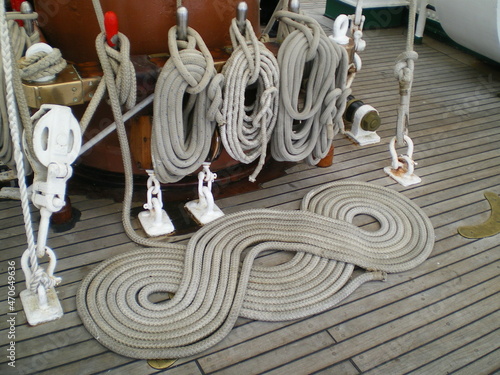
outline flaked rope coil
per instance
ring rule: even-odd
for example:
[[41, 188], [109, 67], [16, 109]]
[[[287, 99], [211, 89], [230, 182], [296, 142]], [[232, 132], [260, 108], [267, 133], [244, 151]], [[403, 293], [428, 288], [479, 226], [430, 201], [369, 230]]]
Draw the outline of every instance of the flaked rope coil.
[[[234, 50], [225, 65], [221, 73], [224, 77], [223, 104], [221, 109], [222, 121], [220, 128], [221, 139], [226, 150], [232, 158], [246, 164], [250, 163], [259, 158], [259, 164], [249, 179], [253, 182], [264, 165], [267, 146], [273, 132], [277, 117], [279, 81], [279, 70], [277, 61], [273, 54], [258, 40], [253, 30], [251, 23], [247, 19], [244, 36], [239, 30], [236, 19], [233, 19], [230, 30], [231, 38]], [[255, 91], [255, 97], [250, 103], [246, 103], [249, 89]]]
[[[225, 216], [200, 229], [183, 248], [177, 245], [161, 249], [142, 249], [123, 254], [102, 263], [85, 278], [77, 294], [77, 308], [86, 328], [106, 347], [124, 356], [144, 359], [182, 357], [196, 354], [218, 343], [230, 332], [238, 316], [271, 321], [294, 319], [325, 311], [346, 297], [365, 281], [383, 279], [386, 273], [399, 272], [411, 269], [424, 261], [433, 249], [434, 231], [429, 219], [418, 206], [400, 194], [389, 189], [361, 182], [340, 182], [323, 186], [311, 192], [304, 198], [301, 211], [251, 210]], [[255, 257], [267, 251], [284, 251], [297, 253], [291, 260], [279, 265], [266, 267], [254, 265]], [[349, 222], [359, 214], [370, 214], [381, 224], [377, 231], [367, 231]], [[176, 293], [172, 299], [161, 303], [153, 303], [148, 298], [155, 293]], [[352, 278], [354, 265], [371, 271]]]
[[277, 122], [272, 140], [271, 152], [274, 158], [281, 161], [306, 161], [313, 166], [328, 154], [333, 138], [343, 127], [342, 117], [350, 90], [346, 88], [348, 58], [346, 50], [330, 40], [316, 20], [308, 16], [280, 10], [276, 15], [280, 21], [288, 26], [292, 31], [287, 35], [278, 52], [278, 59], [280, 70], [280, 103]]

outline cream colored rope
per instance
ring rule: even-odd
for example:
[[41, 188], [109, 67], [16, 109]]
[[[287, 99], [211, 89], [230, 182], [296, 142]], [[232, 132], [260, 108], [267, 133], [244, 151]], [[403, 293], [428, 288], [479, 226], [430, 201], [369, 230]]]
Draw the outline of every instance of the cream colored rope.
[[280, 11], [275, 14], [282, 24], [286, 25], [288, 32], [278, 52], [278, 61], [280, 69], [280, 103], [277, 122], [272, 140], [271, 152], [274, 158], [281, 161], [305, 161], [314, 166], [329, 152], [334, 136], [343, 126], [342, 116], [345, 110], [346, 100], [351, 91], [346, 87], [348, 59], [346, 50], [329, 40], [317, 21], [308, 16], [286, 11]]
[[[224, 78], [223, 103], [221, 113], [220, 134], [225, 149], [233, 159], [248, 164], [259, 158], [259, 164], [249, 179], [253, 182], [264, 165], [267, 147], [276, 122], [278, 109], [279, 69], [275, 56], [257, 39], [251, 24], [247, 19], [244, 35], [239, 31], [236, 19], [233, 19], [230, 29], [231, 38], [234, 50], [225, 65], [222, 71]], [[253, 90], [256, 97], [248, 100], [249, 90]]]
[[[225, 216], [201, 228], [190, 240], [184, 249], [178, 245], [160, 249], [142, 249], [123, 254], [102, 263], [85, 278], [77, 294], [77, 308], [86, 328], [106, 347], [124, 356], [145, 359], [183, 357], [196, 354], [216, 344], [230, 332], [238, 316], [266, 320], [285, 320], [303, 317], [329, 309], [366, 281], [384, 279], [386, 273], [406, 271], [422, 263], [433, 249], [434, 231], [429, 219], [415, 204], [397, 192], [370, 184], [357, 182], [340, 182], [322, 186], [305, 196], [301, 211], [251, 210]], [[297, 253], [292, 260], [276, 266], [258, 267], [254, 265], [255, 258], [266, 251], [284, 251]], [[353, 217], [360, 214], [372, 215], [381, 225], [377, 231], [367, 231], [352, 224]], [[166, 302], [154, 303], [148, 298], [155, 293], [175, 293], [174, 297]], [[365, 268], [367, 272], [352, 278], [354, 266]]]
[[214, 119], [210, 118], [207, 110], [211, 105], [208, 93], [209, 84], [216, 73], [212, 57], [201, 37], [194, 29], [187, 27], [187, 41], [177, 40], [176, 29], [175, 25], [169, 31], [168, 37], [170, 57], [163, 68], [157, 81], [155, 89], [155, 93], [151, 149], [155, 173], [159, 180], [164, 183], [175, 182], [196, 171], [208, 157], [215, 125]]

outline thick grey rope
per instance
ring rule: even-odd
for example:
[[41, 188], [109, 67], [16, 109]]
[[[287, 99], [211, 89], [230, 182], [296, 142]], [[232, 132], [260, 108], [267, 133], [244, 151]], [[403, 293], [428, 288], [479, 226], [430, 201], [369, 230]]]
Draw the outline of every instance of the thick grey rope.
[[164, 66], [156, 83], [154, 104], [152, 138], [152, 156], [155, 173], [159, 180], [164, 183], [176, 182], [199, 169], [208, 156], [210, 150], [212, 137], [216, 124], [213, 118], [209, 118], [207, 109], [211, 104], [208, 92], [209, 85], [216, 72], [212, 56], [198, 33], [192, 28], [187, 27], [187, 41], [177, 40], [176, 29], [175, 25], [169, 31], [168, 37], [170, 57]]
[[[233, 19], [230, 29], [230, 34], [234, 50], [223, 68], [224, 83], [222, 113], [222, 123], [219, 123], [221, 138], [225, 149], [232, 158], [246, 164], [250, 163], [259, 158], [259, 164], [249, 179], [253, 182], [263, 166], [265, 161], [267, 146], [273, 132], [277, 117], [279, 81], [279, 70], [277, 61], [273, 54], [258, 40], [253, 30], [251, 23], [247, 19], [244, 36], [239, 30], [236, 19]], [[256, 93], [255, 102], [246, 105], [246, 92], [252, 86]]]
[[[383, 279], [385, 272], [402, 272], [417, 266], [428, 257], [434, 245], [434, 231], [430, 221], [420, 208], [400, 194], [389, 189], [361, 182], [340, 182], [323, 186], [309, 193], [304, 199], [301, 211], [251, 210], [225, 216], [200, 229], [184, 248], [177, 246], [165, 249], [142, 249], [123, 254], [102, 263], [85, 278], [77, 294], [77, 308], [84, 325], [97, 340], [110, 349], [124, 356], [144, 359], [182, 357], [196, 354], [218, 343], [230, 332], [238, 316], [267, 320], [283, 320], [300, 318], [329, 309], [366, 281]], [[255, 257], [267, 251], [285, 251], [298, 253], [291, 260], [281, 265], [266, 267], [254, 266]], [[380, 229], [370, 232], [349, 223], [358, 214], [370, 214], [380, 222]], [[148, 301], [151, 293], [176, 293], [172, 299], [162, 303]], [[354, 265], [370, 271], [351, 279]]]
[[350, 90], [346, 88], [348, 58], [346, 50], [329, 40], [317, 21], [310, 17], [286, 11], [280, 11], [276, 13], [280, 21], [292, 31], [287, 35], [278, 52], [281, 81], [280, 86], [280, 103], [277, 122], [272, 140], [271, 152], [274, 158], [281, 161], [300, 161], [305, 160], [312, 165], [317, 164], [329, 152], [334, 135], [343, 128], [342, 116]]

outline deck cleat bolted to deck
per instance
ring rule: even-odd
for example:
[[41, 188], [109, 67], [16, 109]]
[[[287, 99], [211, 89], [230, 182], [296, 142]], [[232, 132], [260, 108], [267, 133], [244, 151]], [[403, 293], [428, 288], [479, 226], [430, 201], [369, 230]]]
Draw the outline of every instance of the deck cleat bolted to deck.
[[414, 174], [414, 167], [417, 163], [412, 159], [413, 153], [413, 143], [410, 137], [405, 135], [404, 139], [408, 147], [408, 153], [398, 157], [395, 147], [396, 141], [396, 136], [392, 139], [389, 145], [390, 151], [392, 158], [392, 165], [384, 168], [385, 173], [402, 185], [406, 187], [412, 185], [417, 184], [421, 182], [421, 178]]
[[147, 197], [147, 203], [143, 206], [147, 211], [140, 212], [138, 216], [140, 222], [144, 230], [149, 237], [154, 237], [171, 234], [175, 229], [167, 213], [163, 209], [162, 194], [159, 180], [156, 177], [154, 170], [147, 170], [149, 177], [147, 184], [148, 188]]
[[344, 119], [352, 124], [350, 130], [343, 131], [345, 135], [361, 146], [378, 143], [380, 142], [380, 137], [375, 131], [380, 127], [381, 121], [378, 111], [373, 107], [355, 98], [351, 94], [348, 99], [344, 116]]
[[[198, 186], [199, 200], [191, 201], [185, 204], [186, 209], [194, 218], [199, 224], [204, 225], [223, 216], [224, 214], [218, 206], [214, 203], [214, 199], [211, 191], [213, 182], [216, 178], [218, 176], [210, 171], [210, 162], [203, 162], [203, 171], [199, 172], [198, 177]], [[204, 182], [208, 183], [205, 187]]]

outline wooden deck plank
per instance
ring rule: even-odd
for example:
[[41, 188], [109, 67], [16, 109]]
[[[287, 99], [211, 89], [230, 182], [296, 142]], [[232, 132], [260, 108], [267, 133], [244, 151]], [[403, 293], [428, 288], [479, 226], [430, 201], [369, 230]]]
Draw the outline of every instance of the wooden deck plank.
[[[490, 352], [492, 348], [498, 347], [498, 339], [500, 332], [498, 325], [498, 315], [496, 320], [483, 320], [474, 327], [467, 327], [467, 329], [463, 329], [454, 336], [449, 335], [444, 339], [434, 342], [425, 349], [421, 351], [425, 353], [436, 352], [448, 343], [450, 339], [465, 345], [450, 353], [447, 353], [424, 366], [419, 366], [412, 373], [432, 373], [446, 371], [450, 373], [473, 361], [483, 356], [484, 353]], [[477, 337], [479, 333], [484, 335], [474, 340], [469, 341], [470, 337]], [[478, 373], [487, 373], [487, 369], [483, 368]], [[492, 325], [494, 328], [496, 323], [496, 328], [492, 331]], [[423, 360], [416, 364], [424, 363]], [[489, 322], [490, 326], [486, 326]], [[463, 340], [464, 337], [468, 339]]]
[[[294, 361], [297, 359], [324, 348], [331, 346], [335, 342], [327, 332], [322, 331], [318, 333], [290, 343], [273, 350], [268, 350], [260, 356], [252, 357], [252, 361], [244, 361], [248, 358], [247, 356], [241, 357], [242, 352], [226, 353], [222, 356], [212, 356], [203, 358], [199, 360], [200, 365], [205, 373], [214, 373], [222, 375], [242, 374], [251, 375], [261, 374], [268, 371]], [[294, 374], [298, 374], [295, 369]]]
[[[416, 173], [423, 178], [423, 184], [404, 189], [384, 175], [381, 169], [390, 163], [386, 144], [395, 132], [398, 85], [392, 73], [395, 57], [404, 49], [405, 31], [401, 29], [365, 31], [368, 48], [362, 55], [364, 65], [353, 85], [354, 95], [381, 111], [383, 125], [378, 132], [382, 139], [381, 144], [360, 148], [338, 134], [335, 140], [336, 152], [333, 167], [322, 169], [300, 165], [289, 169], [286, 176], [264, 184], [260, 190], [216, 202], [227, 212], [256, 207], [273, 207], [281, 209], [297, 209], [302, 196], [311, 188], [330, 181], [345, 179], [367, 181], [399, 191], [423, 208], [435, 226], [437, 243], [429, 259], [417, 268], [397, 275], [390, 275], [387, 283], [367, 283], [332, 310], [298, 321], [274, 323], [258, 322], [241, 319], [228, 337], [205, 353], [178, 361], [168, 374], [245, 373], [269, 371], [276, 374], [356, 374], [360, 369], [380, 373], [414, 371], [418, 373], [444, 373], [448, 371], [463, 374], [489, 373], [499, 369], [497, 315], [498, 269], [493, 261], [498, 258], [498, 236], [479, 240], [465, 239], [456, 233], [457, 226], [480, 222], [489, 216], [489, 206], [482, 195], [485, 190], [500, 192], [500, 126], [500, 82], [485, 69], [478, 70], [470, 66], [471, 58], [426, 38], [423, 45], [415, 47], [419, 53], [412, 98], [410, 134], [415, 142]], [[27, 327], [18, 300], [16, 328], [19, 373], [31, 373], [37, 364], [41, 373], [62, 374], [82, 374], [100, 372], [144, 374], [156, 373], [146, 362], [122, 357], [104, 348], [85, 331], [76, 312], [75, 295], [81, 279], [102, 260], [135, 247], [122, 232], [120, 215], [121, 205], [109, 199], [90, 199], [84, 196], [74, 196], [73, 205], [82, 212], [82, 219], [69, 233], [51, 233], [49, 243], [60, 259], [56, 273], [63, 277], [63, 284], [57, 288], [66, 314], [61, 320], [36, 327]], [[22, 290], [24, 277], [19, 269], [19, 258], [25, 248], [24, 229], [19, 203], [0, 201], [0, 278], [6, 278], [6, 260], [13, 259], [17, 262], [18, 291]], [[332, 21], [322, 16], [325, 2], [304, 0], [303, 8], [311, 12], [328, 29]], [[281, 254], [270, 254], [258, 261], [263, 264], [283, 259]], [[8, 325], [4, 320], [0, 325], [0, 336], [5, 338]], [[0, 313], [6, 312], [4, 296], [0, 298]], [[6, 358], [0, 358], [0, 372], [6, 367]], [[7, 289], [0, 285], [0, 297]], [[34, 220], [38, 214], [32, 207]], [[397, 367], [404, 361], [406, 367]]]
[[[387, 345], [386, 348], [391, 348], [395, 350], [394, 356], [397, 356], [397, 345], [401, 343], [405, 340], [411, 340], [418, 349], [412, 351], [405, 355], [398, 356], [398, 361], [389, 361], [383, 366], [378, 367], [370, 371], [365, 370], [370, 369], [378, 362], [372, 363], [367, 363], [363, 370], [368, 374], [386, 374], [392, 371], [403, 372], [409, 372], [420, 367], [422, 363], [427, 363], [435, 359], [438, 363], [434, 362], [434, 365], [430, 365], [435, 371], [438, 367], [440, 371], [444, 371], [453, 370], [453, 362], [442, 360], [446, 353], [456, 350], [456, 346], [460, 347], [461, 345], [473, 342], [481, 338], [486, 332], [490, 332], [487, 336], [490, 346], [493, 339], [498, 338], [498, 330], [491, 331], [491, 326], [494, 326], [500, 317], [500, 314], [495, 307], [487, 309], [489, 306], [485, 305], [485, 309], [492, 314], [484, 315], [480, 314], [479, 319], [475, 320], [463, 327], [456, 327], [455, 322], [460, 320], [454, 315], [450, 316], [446, 321], [439, 324], [432, 324], [427, 328], [434, 329], [436, 335], [443, 333], [445, 336], [437, 340], [434, 337], [432, 343], [421, 348], [419, 346], [423, 339], [420, 332], [415, 332], [412, 338], [404, 336], [392, 345]], [[462, 309], [461, 314], [471, 314], [473, 319], [474, 312], [470, 312]], [[388, 358], [381, 353], [378, 359], [382, 360]], [[360, 366], [359, 356], [353, 360]], [[493, 305], [495, 301], [488, 301]], [[422, 373], [426, 373], [424, 369]]]
[[500, 350], [497, 339], [489, 349], [490, 351], [483, 356], [454, 371], [453, 374], [459, 375], [478, 374], [482, 373], [489, 374], [493, 374], [499, 370], [498, 359], [500, 355]]

